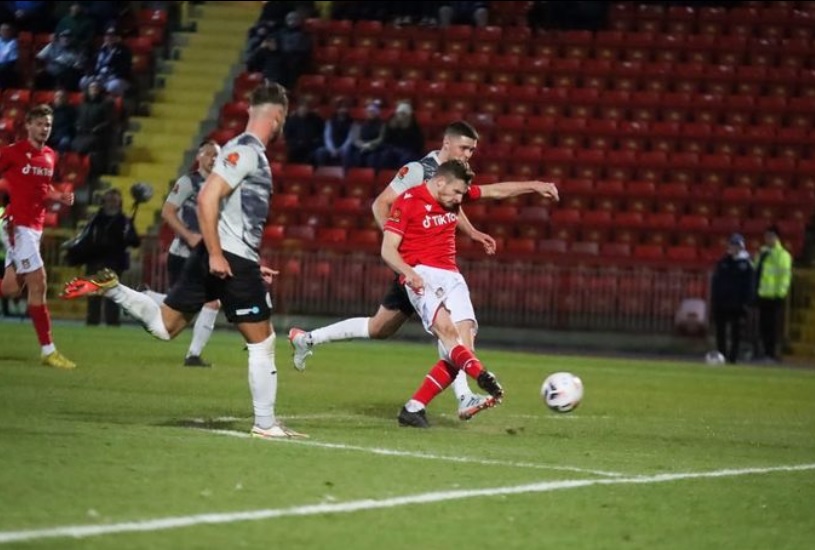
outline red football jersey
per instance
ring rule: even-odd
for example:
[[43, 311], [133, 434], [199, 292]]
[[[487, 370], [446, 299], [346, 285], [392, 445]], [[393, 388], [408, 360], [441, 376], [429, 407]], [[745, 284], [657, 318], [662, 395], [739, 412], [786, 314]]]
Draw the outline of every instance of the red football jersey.
[[15, 225], [27, 227], [41, 231], [44, 223], [47, 197], [53, 177], [58, 156], [48, 145], [38, 150], [26, 139], [0, 149], [0, 175], [8, 181], [10, 201], [8, 213], [12, 218]]
[[[413, 188], [400, 195], [394, 203], [384, 229], [403, 236], [398, 250], [405, 262], [411, 266], [419, 264], [457, 272], [455, 235], [457, 220], [457, 214], [446, 210], [433, 198], [425, 184]], [[476, 200], [482, 195], [479, 186], [472, 186], [465, 196], [465, 200]]]

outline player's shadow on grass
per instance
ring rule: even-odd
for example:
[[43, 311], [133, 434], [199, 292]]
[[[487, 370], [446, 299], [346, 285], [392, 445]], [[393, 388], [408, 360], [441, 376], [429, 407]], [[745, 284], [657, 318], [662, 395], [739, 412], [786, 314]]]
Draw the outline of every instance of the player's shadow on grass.
[[238, 419], [219, 419], [215, 418], [209, 419], [205, 418], [195, 419], [174, 419], [156, 424], [157, 427], [162, 427], [186, 428], [208, 430], [217, 430], [234, 431], [242, 429], [245, 422]]
[[[359, 415], [383, 420], [397, 424], [397, 417], [402, 405], [394, 402], [382, 402], [378, 403], [364, 403], [352, 408], [352, 412]], [[454, 419], [440, 416], [441, 407], [437, 407], [436, 412], [428, 412], [428, 418], [433, 426], [447, 426], [456, 427], [461, 423]]]

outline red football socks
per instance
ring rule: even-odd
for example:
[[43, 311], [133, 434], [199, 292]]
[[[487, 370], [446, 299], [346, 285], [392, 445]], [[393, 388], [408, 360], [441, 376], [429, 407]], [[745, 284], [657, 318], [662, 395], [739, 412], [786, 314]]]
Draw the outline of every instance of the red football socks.
[[45, 304], [41, 305], [29, 305], [28, 312], [36, 331], [41, 346], [52, 344], [51, 327], [51, 323], [50, 314]]
[[456, 369], [443, 360], [439, 360], [433, 367], [426, 376], [422, 384], [413, 396], [412, 399], [426, 405], [437, 395], [450, 385], [456, 375]]
[[467, 375], [473, 378], [477, 378], [484, 370], [481, 363], [472, 352], [462, 345], [456, 345], [451, 351], [449, 355], [451, 360], [457, 369], [463, 370]]

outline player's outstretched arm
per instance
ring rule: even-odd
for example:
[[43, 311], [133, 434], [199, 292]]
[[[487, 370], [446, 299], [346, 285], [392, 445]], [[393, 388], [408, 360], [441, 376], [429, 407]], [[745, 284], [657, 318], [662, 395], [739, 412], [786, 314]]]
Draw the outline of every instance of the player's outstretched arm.
[[390, 186], [388, 186], [377, 196], [372, 205], [372, 210], [374, 218], [381, 231], [383, 229], [391, 210], [391, 207], [398, 197], [397, 192]]
[[222, 250], [217, 227], [219, 216], [221, 200], [230, 194], [233, 189], [224, 178], [215, 173], [211, 173], [208, 177], [199, 194], [197, 211], [202, 238], [209, 254], [210, 272], [221, 278], [232, 276], [231, 270]]
[[532, 181], [526, 181], [524, 182], [502, 182], [480, 186], [481, 194], [481, 198], [499, 200], [530, 193], [537, 193], [547, 200], [558, 202], [559, 198], [558, 190], [555, 184], [550, 182]]
[[496, 241], [489, 235], [476, 229], [472, 224], [462, 208], [460, 209], [457, 218], [457, 228], [473, 240], [482, 244], [487, 255], [491, 255], [495, 254], [496, 248]]

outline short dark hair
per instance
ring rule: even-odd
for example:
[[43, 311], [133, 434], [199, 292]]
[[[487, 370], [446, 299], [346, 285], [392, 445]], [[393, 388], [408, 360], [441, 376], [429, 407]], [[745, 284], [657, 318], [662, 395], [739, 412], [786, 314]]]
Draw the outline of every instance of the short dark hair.
[[468, 187], [474, 178], [475, 174], [470, 168], [468, 162], [461, 160], [448, 160], [440, 165], [437, 172], [437, 176], [454, 179], [463, 180]]
[[477, 141], [479, 137], [477, 130], [471, 125], [464, 121], [457, 121], [448, 125], [445, 131], [444, 135], [454, 137], [466, 137]]
[[33, 107], [27, 111], [25, 119], [25, 123], [31, 122], [33, 119], [48, 116], [53, 116], [53, 109], [49, 106], [45, 104], [41, 104]]
[[271, 104], [280, 105], [287, 109], [289, 103], [286, 89], [280, 84], [273, 82], [268, 82], [260, 85], [252, 91], [249, 102], [251, 106], [255, 106], [265, 104]]
[[770, 233], [774, 234], [777, 238], [781, 239], [781, 234], [780, 229], [777, 224], [771, 224], [765, 231], [765, 233]]
[[208, 145], [212, 145], [217, 147], [219, 146], [218, 142], [215, 139], [209, 138], [202, 140], [199, 144], [198, 148], [199, 150], [203, 148]]

